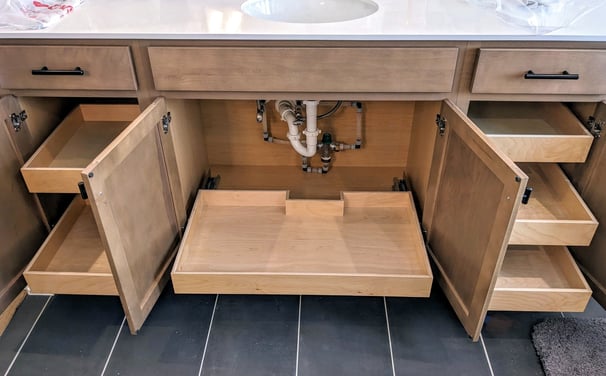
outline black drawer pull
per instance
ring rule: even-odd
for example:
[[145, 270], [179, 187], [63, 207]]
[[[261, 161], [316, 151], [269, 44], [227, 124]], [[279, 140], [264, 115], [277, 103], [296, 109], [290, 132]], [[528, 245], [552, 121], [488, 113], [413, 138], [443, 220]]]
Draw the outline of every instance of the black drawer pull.
[[85, 72], [82, 68], [78, 67], [77, 67], [72, 70], [53, 70], [47, 69], [49, 68], [45, 66], [40, 69], [36, 69], [31, 71], [32, 75], [50, 75], [73, 76], [83, 76]]
[[524, 74], [524, 79], [547, 79], [570, 80], [579, 80], [579, 74], [575, 74], [564, 71], [560, 74], [547, 74], [535, 73], [531, 70]]

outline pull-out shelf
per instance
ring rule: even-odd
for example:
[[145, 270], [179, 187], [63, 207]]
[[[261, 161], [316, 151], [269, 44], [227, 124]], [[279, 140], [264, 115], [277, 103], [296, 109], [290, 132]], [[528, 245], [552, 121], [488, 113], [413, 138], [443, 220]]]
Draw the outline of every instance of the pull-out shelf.
[[509, 246], [502, 267], [500, 271], [488, 310], [541, 311], [563, 311], [572, 312], [584, 310], [591, 296], [591, 291], [570, 253], [566, 247], [560, 246]]
[[25, 164], [21, 169], [22, 174], [30, 192], [37, 193], [79, 193], [78, 184], [82, 180], [81, 172], [139, 115], [140, 111], [138, 105], [80, 105], [71, 112]]
[[510, 239], [508, 244], [557, 245], [589, 245], [598, 226], [597, 220], [557, 164], [533, 164], [519, 163], [519, 167], [529, 176], [528, 186], [534, 188], [527, 205], [520, 205]]
[[584, 162], [591, 147], [594, 138], [584, 127], [570, 110], [560, 103], [546, 103], [524, 102], [520, 103], [502, 102], [472, 102], [469, 111], [469, 116], [480, 129], [488, 136], [495, 145], [515, 162]]
[[119, 295], [116, 286], [105, 250], [90, 206], [79, 197], [76, 197], [23, 273], [33, 293], [66, 294]]
[[410, 192], [343, 192], [341, 200], [290, 200], [287, 191], [260, 191], [206, 190], [199, 193], [172, 272], [173, 285], [176, 293], [300, 294], [405, 296], [428, 297], [433, 279]]

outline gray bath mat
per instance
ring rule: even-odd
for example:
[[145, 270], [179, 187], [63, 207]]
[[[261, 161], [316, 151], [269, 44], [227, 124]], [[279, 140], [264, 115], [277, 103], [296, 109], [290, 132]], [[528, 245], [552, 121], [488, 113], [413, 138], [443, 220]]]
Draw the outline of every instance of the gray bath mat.
[[571, 318], [555, 318], [546, 320], [537, 324], [533, 327], [532, 336], [533, 343], [547, 376], [569, 376], [606, 375], [606, 318], [587, 319]]

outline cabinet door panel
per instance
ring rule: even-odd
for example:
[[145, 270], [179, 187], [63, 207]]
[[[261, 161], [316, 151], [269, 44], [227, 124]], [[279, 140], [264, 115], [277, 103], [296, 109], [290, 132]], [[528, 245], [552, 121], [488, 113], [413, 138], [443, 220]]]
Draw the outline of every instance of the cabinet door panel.
[[174, 209], [162, 145], [165, 141], [171, 143], [170, 133], [166, 134], [161, 130], [161, 118], [167, 112], [164, 100], [159, 98], [138, 117], [82, 173], [95, 218], [99, 226], [101, 238], [104, 243], [131, 331], [135, 333], [142, 325], [158, 297], [168, 278], [167, 268], [175, 253], [179, 234], [179, 229]]
[[423, 217], [423, 223], [428, 232], [430, 252], [440, 271], [439, 281], [453, 307], [468, 333], [474, 340], [478, 338], [495, 282], [505, 254], [508, 238], [512, 228], [519, 203], [528, 178], [510, 159], [496, 149], [487, 138], [458, 108], [446, 100], [441, 109], [441, 115], [446, 121], [445, 134], [437, 136], [428, 191], [428, 204]]
[[[34, 197], [28, 192], [19, 170], [22, 163], [22, 156], [18, 155], [14, 142], [8, 127], [3, 125], [0, 129], [0, 250], [0, 312], [3, 311], [25, 285], [24, 281], [21, 277], [22, 271], [43, 241], [47, 233]], [[10, 114], [15, 111], [16, 101], [11, 97], [0, 98], [0, 117], [5, 123], [10, 122]]]
[[[602, 224], [606, 223], [606, 192], [604, 188], [606, 181], [606, 140], [602, 137], [595, 140], [586, 163], [581, 165], [566, 165], [565, 169], [585, 202], [591, 209], [597, 220], [600, 223], [590, 245], [586, 247], [572, 247], [571, 251], [585, 275], [592, 288], [594, 297], [602, 306], [606, 307], [606, 270], [604, 266], [606, 262], [606, 227]], [[587, 111], [583, 111], [580, 105], [575, 105], [575, 112], [582, 116], [583, 120], [587, 120], [588, 115], [594, 116], [598, 122], [606, 120], [606, 103], [601, 103]]]

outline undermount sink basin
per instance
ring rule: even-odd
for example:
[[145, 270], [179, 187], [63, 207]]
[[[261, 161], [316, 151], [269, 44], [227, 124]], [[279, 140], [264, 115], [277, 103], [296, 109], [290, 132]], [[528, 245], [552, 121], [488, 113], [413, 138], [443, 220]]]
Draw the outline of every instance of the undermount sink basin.
[[378, 5], [374, 2], [370, 0], [248, 0], [240, 7], [244, 13], [257, 18], [268, 20], [292, 23], [324, 23], [346, 21], [365, 17], [375, 13], [378, 9]]

